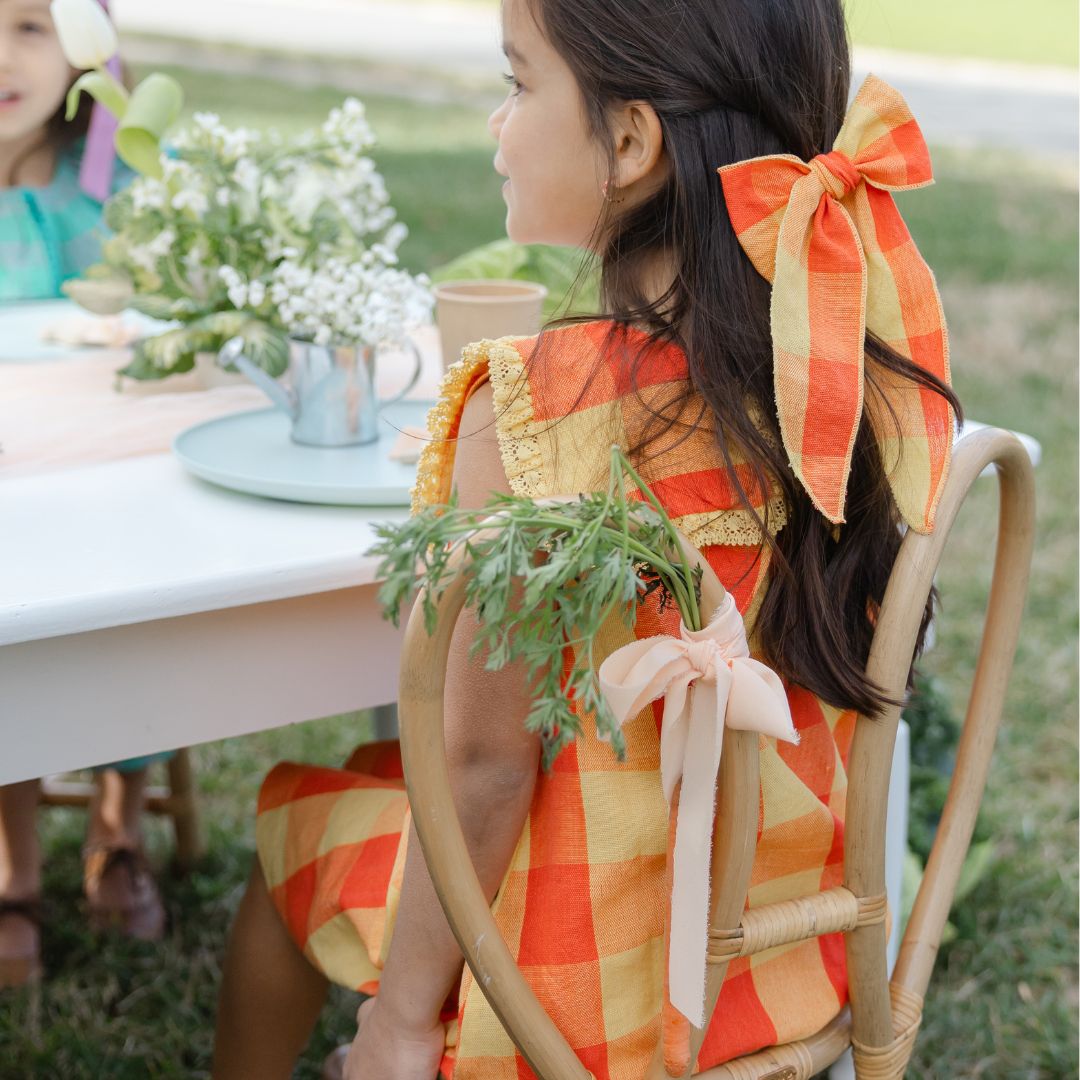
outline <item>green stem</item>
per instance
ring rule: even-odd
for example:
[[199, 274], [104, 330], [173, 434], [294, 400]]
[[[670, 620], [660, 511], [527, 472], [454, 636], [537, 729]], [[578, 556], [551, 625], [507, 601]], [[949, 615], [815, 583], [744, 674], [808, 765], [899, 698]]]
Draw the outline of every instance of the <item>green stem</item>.
[[680, 560], [683, 577], [688, 593], [686, 606], [680, 603], [680, 610], [688, 629], [697, 630], [702, 628], [700, 611], [693, 585], [692, 573], [687, 556], [678, 534], [667, 513], [626, 457], [620, 452], [621, 464], [629, 474], [641, 493], [659, 515], [664, 529]]
[[[683, 575], [689, 573], [688, 566], [678, 568], [658, 553], [636, 540], [631, 532], [625, 539], [625, 549], [636, 555], [663, 576], [672, 578], [672, 584], [681, 584], [685, 579]], [[554, 514], [546, 513], [530, 520], [530, 525], [544, 525], [574, 533], [582, 528], [580, 521]], [[476, 532], [481, 522], [475, 520], [457, 525], [445, 527], [443, 531], [446, 536], [461, 536]], [[600, 524], [599, 531], [603, 534], [607, 534], [622, 543], [625, 537], [622, 533], [610, 527]], [[491, 522], [486, 528], [500, 528], [505, 526], [497, 522]]]
[[[629, 529], [626, 533], [603, 524], [603, 518], [599, 516], [583, 526], [581, 521], [547, 510], [530, 519], [529, 524], [563, 530], [568, 533], [580, 532], [584, 529], [595, 530], [616, 542], [623, 550], [635, 555], [659, 574], [674, 597], [684, 621], [689, 629], [696, 630], [701, 628], [700, 613], [693, 585], [692, 573], [681, 544], [662, 507], [654, 501], [654, 505], [667, 525], [665, 530], [671, 538], [673, 548], [680, 555], [681, 565], [677, 567], [662, 555], [636, 540]], [[477, 531], [484, 519], [479, 519], [476, 510], [460, 511], [460, 523], [443, 525], [443, 536], [465, 536]], [[502, 528], [512, 523], [510, 518], [502, 517], [490, 522], [485, 528]]]
[[629, 530], [629, 513], [626, 496], [624, 471], [619, 467], [619, 461], [622, 456], [621, 448], [616, 443], [611, 446], [609, 474], [610, 472], [609, 489], [616, 478], [618, 482], [618, 501], [622, 531], [624, 539], [623, 548], [624, 558], [628, 552]]
[[88, 71], [78, 78], [69, 89], [66, 101], [66, 120], [71, 121], [77, 112], [81, 93], [86, 92], [98, 102], [119, 121], [123, 119], [129, 103], [130, 96], [127, 90], [105, 67], [99, 69]]

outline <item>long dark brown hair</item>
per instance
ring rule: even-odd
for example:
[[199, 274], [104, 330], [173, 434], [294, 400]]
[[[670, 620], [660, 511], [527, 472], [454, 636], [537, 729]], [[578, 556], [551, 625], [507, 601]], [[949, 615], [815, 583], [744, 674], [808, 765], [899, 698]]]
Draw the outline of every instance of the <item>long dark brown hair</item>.
[[[41, 136], [11, 163], [5, 181], [8, 186], [17, 186], [20, 171], [33, 154], [46, 147], [50, 147], [58, 158], [88, 133], [94, 101], [88, 94], [82, 94], [77, 112], [70, 122], [65, 119], [66, 103], [66, 94], [59, 107], [42, 128]], [[72, 83], [80, 76], [81, 72], [73, 76]]]
[[[844, 525], [836, 530], [815, 508], [792, 472], [780, 440], [774, 400], [769, 287], [740, 248], [727, 212], [717, 167], [759, 156], [788, 152], [806, 161], [831, 149], [845, 115], [850, 87], [849, 49], [841, 0], [527, 0], [536, 23], [576, 76], [590, 128], [609, 147], [609, 111], [624, 102], [640, 100], [650, 103], [661, 121], [668, 172], [665, 184], [653, 197], [622, 213], [616, 206], [601, 231], [602, 302], [616, 324], [648, 327], [656, 341], [675, 341], [687, 354], [691, 384], [710, 410], [718, 444], [747, 508], [754, 508], [733, 467], [733, 452], [748, 460], [763, 491], [771, 478], [785, 499], [788, 521], [773, 540], [763, 519], [762, 542], [772, 547], [772, 571], [756, 624], [756, 640], [778, 672], [836, 706], [875, 715], [888, 701], [864, 676], [874, 620], [903, 533], [867, 410], [855, 444]], [[948, 387], [868, 333], [866, 344], [867, 400], [882, 403], [874, 388], [881, 372], [900, 374], [947, 398], [959, 414], [959, 403]], [[659, 257], [674, 269], [674, 280], [663, 297], [649, 298], [644, 286]], [[888, 409], [875, 409], [875, 421], [888, 424]]]

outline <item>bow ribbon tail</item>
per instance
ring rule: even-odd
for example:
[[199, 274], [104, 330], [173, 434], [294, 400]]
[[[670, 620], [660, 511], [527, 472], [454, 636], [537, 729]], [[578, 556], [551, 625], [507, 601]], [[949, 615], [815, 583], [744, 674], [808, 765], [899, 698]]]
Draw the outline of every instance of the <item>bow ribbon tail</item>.
[[856, 225], [839, 201], [825, 191], [818, 176], [811, 173], [796, 182], [780, 229], [771, 304], [771, 320], [774, 356], [774, 388], [782, 438], [792, 470], [817, 508], [832, 524], [843, 522], [847, 482], [863, 403], [864, 349], [867, 267]]
[[[859, 233], [875, 239], [864, 247], [867, 267], [867, 328], [914, 364], [947, 385], [950, 381], [948, 334], [941, 300], [933, 273], [918, 252], [890, 192], [865, 184], [851, 199], [852, 216]], [[877, 392], [868, 396], [866, 405], [882, 456], [884, 471], [902, 518], [917, 532], [930, 532], [948, 473], [956, 420], [947, 399], [906, 378], [878, 368], [875, 380]], [[902, 261], [904, 269], [903, 281], [896, 278], [895, 266]]]
[[669, 1003], [699, 1029], [705, 1024], [706, 956], [710, 913], [712, 844], [717, 779], [726, 725], [797, 742], [784, 684], [771, 669], [750, 657], [741, 616], [729, 594], [705, 630], [691, 632], [680, 626], [680, 639], [662, 635], [629, 643], [609, 655], [598, 670], [599, 685], [619, 725], [658, 697], [664, 697], [664, 717], [660, 746], [660, 764], [664, 793], [675, 817], [668, 969]]
[[[669, 966], [669, 993], [671, 1004], [697, 1028], [705, 1026], [706, 949], [710, 914], [712, 843], [716, 790], [716, 780], [722, 752], [724, 725], [732, 679], [730, 667], [718, 659], [715, 679], [700, 679], [693, 684], [677, 723], [686, 732], [681, 763], [682, 783], [680, 791], [675, 837], [671, 907]], [[669, 709], [665, 701], [665, 728]]]

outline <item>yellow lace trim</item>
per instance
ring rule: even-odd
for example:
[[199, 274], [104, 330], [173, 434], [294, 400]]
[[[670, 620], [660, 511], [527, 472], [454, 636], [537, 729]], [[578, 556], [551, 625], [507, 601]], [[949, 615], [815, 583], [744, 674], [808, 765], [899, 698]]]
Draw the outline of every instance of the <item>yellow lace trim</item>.
[[534, 419], [534, 410], [526, 365], [519, 351], [510, 344], [511, 338], [479, 343], [486, 349], [491, 382], [498, 440], [504, 471], [514, 494], [528, 498], [538, 498], [553, 494], [551, 477], [546, 476], [538, 435], [539, 426]]
[[[756, 516], [744, 507], [730, 510], [707, 513], [685, 515], [673, 518], [674, 523], [697, 548], [713, 545], [730, 546], [759, 546], [762, 542], [762, 532]], [[768, 532], [774, 537], [787, 522], [786, 507], [782, 496], [776, 496], [768, 503]]]
[[478, 374], [487, 366], [487, 356], [482, 347], [486, 342], [466, 347], [461, 359], [447, 368], [439, 391], [439, 398], [427, 414], [427, 428], [429, 439], [422, 448], [418, 461], [416, 482], [411, 492], [411, 505], [414, 513], [429, 505], [445, 503], [449, 496], [453, 462], [456, 446], [449, 434], [461, 414], [469, 389], [475, 385]]
[[[531, 499], [556, 494], [546, 468], [538, 436], [545, 429], [535, 419], [525, 359], [512, 343], [519, 338], [507, 337], [494, 340], [484, 340], [465, 346], [461, 359], [447, 369], [440, 390], [439, 399], [428, 413], [427, 424], [430, 439], [421, 452], [411, 501], [414, 512], [428, 505], [444, 503], [449, 496], [456, 441], [448, 437], [464, 406], [468, 391], [475, 385], [478, 376], [485, 368], [490, 373], [497, 434], [503, 468], [513, 493]], [[687, 515], [674, 518], [674, 522], [695, 546], [759, 546], [763, 540], [756, 517], [744, 508]], [[779, 495], [769, 502], [769, 532], [775, 536], [786, 523], [786, 506]]]

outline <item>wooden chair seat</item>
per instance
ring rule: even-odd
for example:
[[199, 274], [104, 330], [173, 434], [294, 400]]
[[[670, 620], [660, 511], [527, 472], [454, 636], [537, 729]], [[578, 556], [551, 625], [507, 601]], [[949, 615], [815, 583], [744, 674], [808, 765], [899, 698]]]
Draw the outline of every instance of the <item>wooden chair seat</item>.
[[[1007, 432], [987, 428], [959, 443], [932, 535], [907, 534], [897, 557], [880, 611], [866, 676], [894, 700], [902, 700], [925, 606], [949, 533], [969, 489], [987, 465], [997, 466], [1001, 493], [997, 548], [983, 635], [947, 801], [891, 981], [886, 968], [885, 831], [890, 767], [900, 708], [896, 706], [877, 719], [858, 718], [848, 761], [844, 886], [812, 896], [744, 911], [756, 841], [759, 791], [758, 735], [728, 730], [719, 772], [713, 846], [712, 905], [706, 1011], [711, 1015], [730, 960], [835, 931], [845, 935], [851, 1006], [812, 1037], [733, 1060], [697, 1075], [713, 1080], [808, 1080], [852, 1048], [857, 1080], [900, 1080], [914, 1048], [925, 994], [987, 778], [1024, 607], [1034, 534], [1034, 483], [1030, 459], [1020, 442]], [[405, 635], [399, 704], [403, 759], [413, 818], [435, 888], [468, 965], [505, 1028], [534, 1072], [545, 1080], [589, 1080], [590, 1075], [537, 1000], [499, 935], [467, 851], [451, 794], [443, 737], [443, 686], [452, 632], [464, 602], [467, 559], [461, 550], [453, 556], [458, 574], [437, 601], [438, 627], [429, 637], [416, 603]], [[703, 572], [703, 607], [715, 608], [724, 591], [703, 558], [695, 554]], [[644, 1080], [667, 1077], [659, 1044]], [[695, 1060], [705, 1032], [692, 1031], [691, 1062]]]

